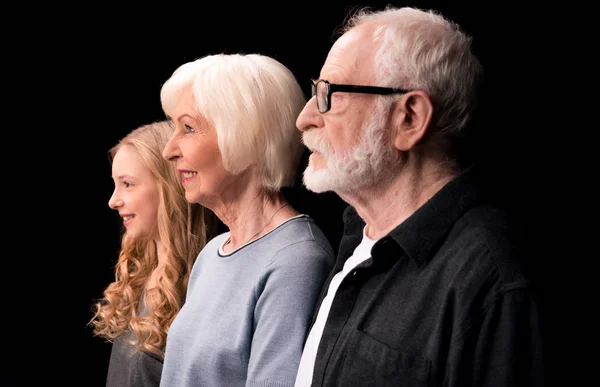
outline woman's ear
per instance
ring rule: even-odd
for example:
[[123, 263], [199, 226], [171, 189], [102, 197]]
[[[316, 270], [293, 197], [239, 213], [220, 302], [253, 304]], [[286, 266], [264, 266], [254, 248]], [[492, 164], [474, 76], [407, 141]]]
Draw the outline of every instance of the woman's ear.
[[394, 133], [393, 142], [395, 147], [401, 151], [407, 151], [413, 148], [424, 136], [431, 122], [433, 111], [433, 105], [429, 96], [425, 91], [417, 90], [408, 93], [395, 103], [392, 113], [392, 121], [394, 124]]

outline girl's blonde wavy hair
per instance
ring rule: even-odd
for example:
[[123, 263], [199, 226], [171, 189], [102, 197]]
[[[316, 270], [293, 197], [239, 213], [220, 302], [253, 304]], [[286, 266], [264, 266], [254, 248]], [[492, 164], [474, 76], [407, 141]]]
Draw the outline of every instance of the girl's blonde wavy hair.
[[[170, 138], [174, 129], [171, 121], [160, 121], [136, 128], [109, 151], [111, 163], [118, 150], [125, 146], [133, 148], [156, 180], [159, 192], [159, 205], [156, 225], [159, 237], [166, 251], [167, 259], [156, 274], [156, 287], [147, 290], [146, 285], [158, 263], [156, 242], [151, 238], [131, 239], [124, 231], [115, 273], [115, 280], [105, 289], [103, 298], [95, 304], [94, 315], [90, 321], [95, 335], [112, 342], [124, 333], [133, 332], [135, 337], [131, 343], [136, 351], [151, 353], [163, 357], [167, 333], [174, 319], [184, 302], [189, 277], [194, 261], [208, 240], [210, 235], [214, 235], [215, 219], [211, 212], [198, 204], [190, 204], [186, 199], [184, 190], [174, 164], [162, 158], [162, 151]], [[146, 313], [140, 313], [141, 302], [145, 303]]]

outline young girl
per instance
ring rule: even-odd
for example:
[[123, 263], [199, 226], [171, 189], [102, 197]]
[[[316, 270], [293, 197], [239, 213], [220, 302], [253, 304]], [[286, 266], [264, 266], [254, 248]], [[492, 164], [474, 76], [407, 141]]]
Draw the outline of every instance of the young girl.
[[213, 214], [198, 204], [191, 204], [186, 200], [184, 190], [174, 164], [164, 159], [161, 152], [173, 133], [174, 127], [170, 121], [162, 121], [136, 128], [109, 151], [115, 188], [108, 205], [118, 212], [123, 221], [124, 231], [119, 257], [116, 266], [115, 281], [106, 288], [104, 296], [95, 306], [95, 314], [91, 321], [95, 335], [104, 338], [113, 343], [107, 378], [107, 386], [159, 386], [166, 338], [170, 325], [184, 303], [190, 271], [197, 256], [215, 230], [216, 225]]

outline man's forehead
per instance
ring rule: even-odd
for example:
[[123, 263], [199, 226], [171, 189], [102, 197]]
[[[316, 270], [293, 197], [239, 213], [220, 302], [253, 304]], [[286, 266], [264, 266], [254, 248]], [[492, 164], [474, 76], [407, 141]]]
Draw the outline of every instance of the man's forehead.
[[[368, 26], [363, 25], [355, 28], [342, 35], [333, 45], [321, 70], [321, 78], [326, 79], [332, 82], [365, 81], [371, 80], [373, 76], [373, 66], [375, 54], [373, 40]], [[337, 79], [329, 79], [326, 77], [334, 77]]]

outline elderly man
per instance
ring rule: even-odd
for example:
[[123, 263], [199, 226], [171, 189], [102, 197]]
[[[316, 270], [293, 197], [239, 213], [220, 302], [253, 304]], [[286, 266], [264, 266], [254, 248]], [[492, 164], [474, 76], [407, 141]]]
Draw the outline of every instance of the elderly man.
[[350, 18], [323, 65], [319, 80], [313, 81], [311, 97], [296, 121], [304, 142], [312, 152], [303, 178], [307, 188], [315, 192], [335, 191], [349, 206], [344, 215], [345, 226], [336, 265], [324, 285], [302, 356], [295, 386], [512, 386], [540, 386], [544, 384], [539, 314], [536, 298], [518, 257], [507, 216], [488, 202], [477, 186], [473, 166], [462, 163], [461, 151], [474, 110], [482, 66], [471, 50], [471, 38], [439, 13], [411, 8], [390, 8], [379, 12], [360, 11]]

